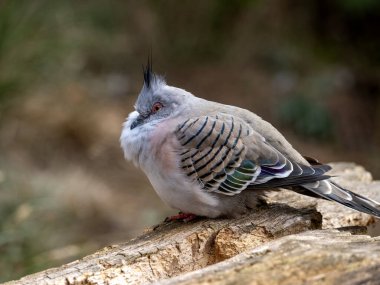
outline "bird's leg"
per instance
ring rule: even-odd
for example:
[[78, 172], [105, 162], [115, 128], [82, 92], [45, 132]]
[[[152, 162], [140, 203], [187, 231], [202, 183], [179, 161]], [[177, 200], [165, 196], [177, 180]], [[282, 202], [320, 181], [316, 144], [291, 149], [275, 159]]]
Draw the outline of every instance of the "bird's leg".
[[176, 215], [165, 218], [165, 222], [175, 221], [180, 220], [184, 222], [188, 222], [193, 220], [197, 218], [198, 216], [194, 214], [188, 213], [184, 213], [180, 212]]

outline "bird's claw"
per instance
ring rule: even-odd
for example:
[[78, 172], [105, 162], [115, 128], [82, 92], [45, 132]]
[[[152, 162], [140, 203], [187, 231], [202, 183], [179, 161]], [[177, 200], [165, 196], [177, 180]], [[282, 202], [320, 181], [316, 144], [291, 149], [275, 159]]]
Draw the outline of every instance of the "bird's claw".
[[165, 221], [166, 222], [176, 221], [179, 220], [184, 222], [188, 222], [193, 220], [197, 218], [198, 216], [194, 214], [188, 213], [184, 213], [180, 212], [179, 214], [172, 216], [166, 218]]

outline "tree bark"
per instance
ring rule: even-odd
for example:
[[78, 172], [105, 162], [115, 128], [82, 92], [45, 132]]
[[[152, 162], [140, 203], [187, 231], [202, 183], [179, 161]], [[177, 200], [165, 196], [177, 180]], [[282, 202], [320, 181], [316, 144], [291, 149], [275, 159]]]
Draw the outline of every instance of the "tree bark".
[[[349, 229], [365, 233], [366, 226], [374, 222], [374, 218], [368, 215], [356, 212], [328, 201], [306, 197], [287, 191], [279, 191], [268, 197], [267, 204], [238, 219], [202, 219], [187, 223], [179, 222], [163, 223], [146, 231], [142, 236], [125, 243], [107, 247], [82, 259], [59, 267], [46, 270], [5, 284], [145, 284], [159, 281], [170, 284], [182, 283], [187, 284], [213, 283], [218, 284], [244, 283], [257, 284], [360, 284], [357, 282], [380, 280], [380, 239], [366, 236], [357, 236], [335, 230], [320, 230], [331, 228], [354, 226], [363, 226]], [[371, 175], [362, 168], [351, 164], [335, 164], [336, 173], [342, 177], [335, 179], [343, 186], [374, 199], [380, 200], [380, 183], [372, 180]]]
[[355, 236], [348, 232], [341, 232], [337, 230], [317, 230], [284, 237], [249, 250], [230, 259], [206, 268], [164, 281], [159, 284], [260, 284], [283, 285], [306, 284], [334, 284], [338, 285], [351, 284], [371, 284], [378, 285], [380, 281], [380, 238], [374, 238], [364, 235]]

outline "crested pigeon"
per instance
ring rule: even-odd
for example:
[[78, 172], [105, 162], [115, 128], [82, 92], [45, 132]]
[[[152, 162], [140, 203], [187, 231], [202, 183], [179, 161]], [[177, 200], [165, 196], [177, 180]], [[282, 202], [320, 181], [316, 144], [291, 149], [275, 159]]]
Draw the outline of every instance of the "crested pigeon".
[[135, 105], [135, 111], [131, 112], [123, 126], [120, 141], [125, 157], [143, 170], [160, 198], [170, 206], [184, 213], [213, 218], [220, 217], [238, 217], [256, 206], [260, 198], [268, 191], [279, 188], [286, 188], [302, 194], [331, 200], [361, 212], [380, 218], [380, 203], [343, 188], [331, 180], [327, 173], [331, 167], [300, 155], [276, 128], [250, 111], [240, 108], [209, 101], [195, 96], [185, 90], [167, 85], [164, 78], [153, 73], [150, 61], [144, 69], [144, 84]]

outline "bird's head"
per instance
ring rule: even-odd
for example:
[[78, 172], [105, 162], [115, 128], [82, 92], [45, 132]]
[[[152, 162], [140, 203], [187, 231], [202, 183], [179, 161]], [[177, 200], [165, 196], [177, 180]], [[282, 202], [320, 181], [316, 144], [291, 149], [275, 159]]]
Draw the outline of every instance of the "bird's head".
[[144, 83], [135, 105], [135, 109], [139, 114], [135, 119], [130, 126], [130, 130], [148, 123], [155, 123], [167, 118], [173, 118], [190, 105], [187, 104], [193, 95], [185, 90], [167, 85], [163, 77], [153, 73], [151, 61], [148, 60], [147, 66], [143, 68]]

